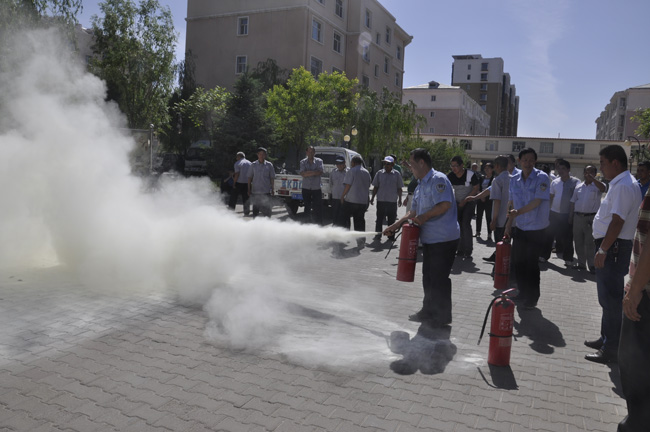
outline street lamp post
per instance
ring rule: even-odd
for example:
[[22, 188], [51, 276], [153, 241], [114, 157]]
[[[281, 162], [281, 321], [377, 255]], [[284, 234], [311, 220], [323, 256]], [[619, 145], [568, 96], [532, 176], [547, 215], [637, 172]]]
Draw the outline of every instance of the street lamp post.
[[[642, 158], [645, 159], [645, 146], [642, 146], [639, 140], [639, 139], [634, 136], [628, 136], [624, 143], [625, 143], [626, 146], [630, 147], [632, 143], [631, 144], [630, 138], [634, 139], [637, 142], [638, 146], [638, 150], [636, 150], [636, 155], [637, 163], [637, 167]], [[631, 160], [630, 164], [631, 165], [634, 159], [634, 154], [632, 151], [631, 154], [630, 160]], [[630, 166], [630, 171], [632, 167]]]
[[350, 148], [351, 137], [350, 135], [355, 136], [356, 136], [358, 132], [354, 125], [352, 128], [350, 134], [351, 135], [345, 134], [347, 135], [344, 135], [343, 139], [346, 144], [347, 148]]

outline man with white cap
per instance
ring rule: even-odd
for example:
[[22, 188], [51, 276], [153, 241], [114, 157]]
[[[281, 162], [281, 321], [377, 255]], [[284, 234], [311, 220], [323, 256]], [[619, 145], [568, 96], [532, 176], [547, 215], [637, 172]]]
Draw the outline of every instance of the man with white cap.
[[[392, 169], [395, 162], [393, 156], [386, 156], [383, 160], [384, 169], [377, 172], [372, 182], [373, 188], [370, 204], [373, 204], [375, 197], [377, 197], [377, 215], [375, 227], [376, 234], [375, 239], [380, 239], [383, 228], [383, 223], [386, 219], [389, 227], [397, 220], [397, 208], [402, 205], [402, 195], [403, 181], [400, 173]], [[393, 239], [390, 235], [389, 239]]]

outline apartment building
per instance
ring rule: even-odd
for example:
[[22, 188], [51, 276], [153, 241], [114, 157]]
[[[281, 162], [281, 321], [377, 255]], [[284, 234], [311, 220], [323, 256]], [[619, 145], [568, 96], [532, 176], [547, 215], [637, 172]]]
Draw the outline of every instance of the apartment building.
[[471, 161], [481, 165], [486, 162], [492, 162], [497, 155], [508, 154], [513, 154], [516, 158], [521, 150], [529, 147], [535, 149], [538, 155], [537, 166], [547, 164], [553, 171], [555, 167], [555, 159], [560, 158], [567, 160], [571, 165], [571, 173], [580, 179], [585, 166], [591, 165], [600, 170], [599, 151], [606, 146], [616, 144], [624, 147], [629, 159], [630, 155], [630, 147], [625, 146], [623, 142], [616, 140], [566, 139], [558, 138], [520, 137], [451, 135], [429, 134], [421, 134], [423, 139], [431, 141], [441, 140], [448, 143], [455, 142], [463, 145]]
[[417, 107], [415, 112], [426, 118], [427, 125], [416, 132], [434, 134], [483, 135], [489, 135], [490, 127], [490, 115], [460, 87], [440, 84], [434, 80], [426, 84], [404, 88], [402, 98], [404, 104], [411, 100]]
[[395, 18], [376, 0], [188, 0], [186, 50], [193, 55], [197, 83], [209, 88], [219, 85], [229, 89], [243, 72], [270, 58], [275, 60], [280, 67], [290, 70], [302, 66], [316, 75], [322, 72], [345, 72], [349, 78], [357, 78], [362, 85], [378, 92], [384, 87], [401, 95], [405, 49], [412, 39], [396, 22]]
[[490, 135], [501, 136], [517, 136], [519, 98], [516, 94], [515, 85], [511, 83], [509, 74], [504, 72], [504, 62], [502, 58], [483, 58], [478, 54], [472, 55], [453, 55], [454, 61], [452, 65], [452, 86], [459, 86], [490, 115]]
[[635, 130], [639, 127], [639, 123], [632, 120], [631, 118], [636, 115], [638, 109], [645, 109], [650, 108], [650, 84], [646, 84], [617, 92], [612, 96], [609, 103], [596, 120], [596, 139], [605, 139], [624, 140], [629, 136], [635, 136]]

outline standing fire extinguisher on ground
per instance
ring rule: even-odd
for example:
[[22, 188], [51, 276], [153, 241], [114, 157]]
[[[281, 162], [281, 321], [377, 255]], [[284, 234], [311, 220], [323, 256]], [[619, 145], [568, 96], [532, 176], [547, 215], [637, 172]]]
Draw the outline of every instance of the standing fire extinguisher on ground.
[[488, 316], [492, 310], [492, 314], [491, 327], [489, 332], [490, 340], [487, 364], [498, 366], [508, 366], [510, 361], [511, 348], [514, 323], [514, 313], [515, 307], [514, 303], [507, 295], [515, 289], [510, 289], [505, 291], [498, 297], [492, 300], [487, 310], [478, 343], [479, 345], [483, 336]]

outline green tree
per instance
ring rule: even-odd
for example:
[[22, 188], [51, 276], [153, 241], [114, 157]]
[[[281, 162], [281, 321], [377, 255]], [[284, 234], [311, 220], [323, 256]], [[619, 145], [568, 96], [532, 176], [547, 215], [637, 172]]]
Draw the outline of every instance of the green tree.
[[202, 136], [212, 139], [215, 135], [225, 113], [226, 104], [231, 94], [225, 89], [218, 86], [212, 89], [206, 89], [202, 87], [198, 87], [190, 97], [180, 102], [176, 106], [176, 112], [180, 113], [183, 119], [189, 120], [195, 128], [199, 130]]
[[412, 136], [404, 140], [404, 148], [407, 154], [412, 150], [418, 148], [424, 148], [428, 150], [432, 158], [432, 167], [436, 170], [447, 174], [450, 170], [450, 161], [455, 156], [461, 156], [463, 160], [467, 160], [467, 155], [462, 145], [454, 139], [449, 144], [447, 141], [439, 140], [433, 141], [425, 140], [418, 136]]
[[347, 128], [352, 124], [354, 111], [358, 98], [356, 90], [357, 80], [349, 80], [345, 75], [336, 72], [332, 74], [321, 73], [317, 79], [310, 73], [302, 67], [293, 70], [285, 87], [277, 85], [267, 93], [267, 117], [275, 124], [275, 129], [289, 153], [297, 157], [310, 145], [330, 141], [333, 130], [339, 130]]
[[403, 105], [399, 96], [394, 94], [384, 87], [381, 94], [365, 88], [362, 92], [356, 115], [356, 127], [359, 132], [357, 140], [357, 151], [366, 157], [372, 154], [382, 155], [393, 153], [404, 157], [403, 150], [407, 142], [411, 142], [411, 137], [418, 126], [425, 122], [425, 118], [415, 113], [416, 105], [411, 101]]
[[646, 139], [650, 139], [650, 108], [640, 109], [636, 110], [636, 115], [630, 119], [639, 123], [639, 127], [635, 130], [635, 134], [642, 137]]
[[37, 22], [44, 17], [54, 17], [63, 19], [66, 23], [73, 24], [76, 22], [76, 16], [82, 9], [82, 0], [2, 0], [0, 3], [0, 34], [6, 29], [20, 24], [26, 19], [33, 22]]
[[252, 78], [257, 80], [260, 82], [262, 93], [272, 89], [276, 85], [284, 86], [286, 84], [288, 77], [288, 70], [279, 67], [274, 59], [269, 58], [265, 61], [261, 62], [252, 70], [250, 74]]
[[92, 70], [107, 83], [108, 99], [115, 101], [126, 116], [129, 128], [147, 128], [153, 123], [158, 130], [168, 123], [167, 103], [172, 92], [174, 80], [174, 52], [177, 36], [173, 26], [172, 16], [169, 7], [161, 7], [157, 0], [142, 0], [138, 6], [132, 0], [107, 0], [99, 5], [104, 17], [92, 16], [95, 41], [94, 50], [96, 56], [92, 64]]

